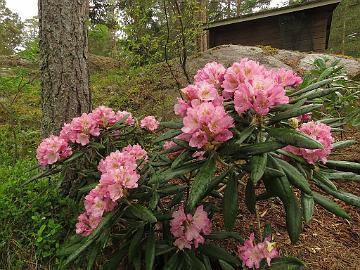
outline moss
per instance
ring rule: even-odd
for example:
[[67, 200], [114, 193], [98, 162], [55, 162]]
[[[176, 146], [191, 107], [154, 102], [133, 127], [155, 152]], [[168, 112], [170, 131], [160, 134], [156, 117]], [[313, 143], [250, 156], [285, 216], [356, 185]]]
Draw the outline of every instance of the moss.
[[269, 56], [275, 55], [277, 54], [279, 50], [276, 48], [274, 48], [269, 45], [263, 46], [265, 45], [256, 45], [256, 47], [261, 48], [265, 55], [271, 55]]

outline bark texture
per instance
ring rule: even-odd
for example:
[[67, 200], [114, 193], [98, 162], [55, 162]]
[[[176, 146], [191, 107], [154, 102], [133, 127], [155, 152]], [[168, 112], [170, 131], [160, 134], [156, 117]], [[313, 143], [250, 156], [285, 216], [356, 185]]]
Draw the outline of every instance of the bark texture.
[[56, 134], [61, 129], [63, 122], [68, 122], [74, 117], [91, 110], [91, 96], [89, 88], [89, 76], [87, 63], [88, 53], [87, 21], [88, 19], [88, 0], [39, 0], [39, 13], [41, 68], [42, 108], [43, 113], [42, 128], [44, 138], [50, 134]]

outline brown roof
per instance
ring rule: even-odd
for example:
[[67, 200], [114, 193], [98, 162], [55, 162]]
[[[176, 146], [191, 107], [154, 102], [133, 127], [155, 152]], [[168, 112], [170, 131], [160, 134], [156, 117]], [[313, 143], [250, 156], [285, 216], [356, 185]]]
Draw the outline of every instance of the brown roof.
[[341, 2], [341, 0], [319, 0], [315, 1], [310, 1], [306, 3], [292, 5], [274, 9], [266, 10], [255, 13], [240, 16], [219, 21], [212, 22], [208, 24], [203, 28], [207, 29], [214, 28], [221, 26], [237, 23], [254, 20], [262, 18], [276, 16], [289, 13], [320, 7], [337, 4]]

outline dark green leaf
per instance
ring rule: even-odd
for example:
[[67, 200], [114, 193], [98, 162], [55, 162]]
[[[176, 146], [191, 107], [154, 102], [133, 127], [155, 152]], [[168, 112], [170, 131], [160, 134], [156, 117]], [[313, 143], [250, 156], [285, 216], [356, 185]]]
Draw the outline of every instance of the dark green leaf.
[[316, 203], [320, 204], [323, 207], [334, 214], [338, 216], [346, 219], [350, 219], [350, 217], [348, 215], [339, 205], [325, 197], [319, 194], [320, 193], [313, 192], [313, 197]]
[[304, 193], [302, 193], [301, 202], [302, 203], [303, 217], [306, 223], [309, 223], [312, 218], [314, 210], [314, 201], [313, 197]]
[[136, 217], [140, 219], [148, 222], [153, 223], [157, 222], [157, 220], [153, 213], [150, 210], [143, 206], [138, 204], [134, 205], [132, 205], [129, 207], [129, 211]]
[[232, 230], [235, 224], [235, 221], [237, 217], [238, 205], [238, 178], [237, 178], [235, 173], [232, 173], [232, 174], [227, 183], [224, 194], [223, 205], [223, 210], [224, 224], [226, 229], [230, 231]]
[[287, 128], [270, 128], [268, 131], [269, 135], [273, 137], [278, 141], [285, 144], [308, 149], [323, 149], [323, 145], [317, 141], [308, 136], [293, 129]]
[[144, 231], [144, 227], [140, 227], [133, 236], [130, 244], [128, 258], [129, 256], [129, 261], [132, 262], [137, 254], [139, 253], [139, 248], [143, 237]]
[[254, 187], [251, 180], [248, 180], [247, 182], [245, 194], [245, 201], [247, 208], [251, 213], [255, 214], [256, 212], [256, 196]]
[[240, 262], [238, 258], [233, 256], [230, 254], [224, 249], [218, 246], [211, 244], [206, 244], [199, 246], [199, 251], [204, 254], [211, 258], [215, 258], [223, 260], [235, 266], [240, 266]]
[[168, 140], [176, 136], [181, 134], [183, 132], [180, 130], [170, 130], [168, 131], [163, 134], [159, 136], [158, 136], [156, 140], [154, 140], [154, 143], [156, 143], [166, 140]]
[[155, 244], [156, 240], [154, 232], [152, 232], [148, 237], [146, 244], [145, 255], [145, 260], [146, 270], [152, 270], [154, 266], [155, 256]]
[[271, 265], [269, 268], [269, 270], [299, 270], [304, 268], [305, 266], [303, 262], [298, 259], [294, 257], [279, 257], [272, 260], [271, 261]]
[[213, 177], [216, 170], [216, 164], [215, 157], [211, 156], [203, 165], [199, 170], [198, 174], [195, 177], [192, 182], [190, 190], [189, 197], [187, 203], [187, 208], [191, 211], [197, 204], [203, 195], [207, 190], [207, 186], [211, 181]]
[[265, 152], [264, 154], [253, 156], [250, 160], [250, 170], [251, 170], [250, 174], [250, 178], [254, 186], [256, 185], [263, 175], [264, 174], [267, 162], [267, 155]]

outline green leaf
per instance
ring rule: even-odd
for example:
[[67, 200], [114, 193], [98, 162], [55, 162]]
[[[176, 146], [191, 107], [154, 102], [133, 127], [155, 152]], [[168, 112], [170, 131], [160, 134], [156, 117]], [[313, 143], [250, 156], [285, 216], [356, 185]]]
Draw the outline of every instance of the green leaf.
[[239, 145], [241, 144], [252, 134], [256, 127], [255, 125], [252, 125], [248, 127], [240, 132], [237, 137], [236, 143]]
[[88, 257], [87, 270], [92, 270], [97, 256], [100, 248], [100, 246], [94, 246], [91, 251]]
[[292, 184], [301, 190], [310, 195], [312, 194], [312, 191], [308, 182], [306, 178], [293, 166], [287, 162], [281, 159], [276, 159], [276, 160], [279, 164], [287, 176], [287, 177], [291, 184]]
[[351, 193], [346, 192], [341, 190], [335, 190], [329, 187], [321, 182], [316, 181], [316, 184], [322, 189], [328, 193], [336, 198], [341, 200], [347, 203], [348, 204], [358, 207], [360, 207], [360, 197], [357, 196]]
[[341, 149], [346, 148], [353, 145], [359, 143], [355, 140], [344, 140], [346, 141], [341, 141], [337, 142], [332, 145], [332, 150], [337, 150]]
[[282, 171], [278, 170], [268, 167], [266, 167], [264, 174], [268, 176], [269, 177], [281, 177], [285, 176], [285, 173]]
[[350, 219], [349, 215], [337, 204], [336, 203], [321, 195], [319, 193], [313, 192], [313, 195], [315, 202], [319, 204], [326, 209], [334, 214], [338, 216], [346, 219]]
[[167, 122], [161, 122], [160, 125], [161, 127], [173, 129], [180, 129], [184, 126], [183, 125], [182, 121], [169, 121]]
[[102, 269], [105, 270], [109, 270], [118, 269], [119, 264], [120, 264], [123, 259], [128, 253], [130, 242], [130, 240], [126, 240], [121, 246], [120, 244], [120, 247], [112, 256], [110, 260], [106, 263]]
[[322, 97], [330, 94], [336, 91], [341, 89], [341, 87], [331, 87], [333, 88], [317, 89], [313, 90], [303, 94], [300, 96], [291, 100], [290, 102], [292, 103], [305, 98], [308, 100], [313, 100], [313, 99]]
[[317, 109], [322, 107], [322, 104], [309, 104], [311, 105], [306, 105], [299, 108], [290, 109], [286, 111], [279, 113], [273, 117], [269, 120], [269, 125], [271, 125], [285, 119], [287, 119], [301, 115], [306, 113], [311, 112]]
[[278, 141], [285, 144], [308, 149], [323, 149], [323, 145], [317, 141], [304, 134], [297, 131], [293, 129], [287, 128], [269, 128], [268, 133]]
[[144, 227], [142, 226], [139, 228], [138, 228], [136, 232], [133, 236], [130, 244], [128, 258], [129, 256], [129, 261], [132, 262], [137, 254], [140, 252], [139, 249], [144, 233]]
[[182, 165], [185, 161], [191, 157], [191, 155], [190, 151], [185, 151], [183, 152], [175, 158], [176, 159], [172, 162], [171, 167], [173, 169], [178, 167]]
[[128, 114], [123, 117], [112, 126], [108, 129], [110, 130], [114, 130], [117, 129], [130, 117], [130, 113]]
[[190, 188], [189, 197], [187, 203], [187, 207], [189, 211], [193, 210], [203, 195], [207, 190], [207, 186], [211, 181], [213, 177], [216, 170], [216, 165], [215, 156], [211, 156], [203, 165], [199, 170], [199, 171], [193, 180]]
[[150, 209], [154, 210], [155, 208], [156, 210], [156, 207], [159, 201], [160, 197], [158, 193], [159, 192], [153, 192], [151, 199], [149, 202], [149, 205]]
[[233, 267], [228, 263], [227, 262], [220, 259], [219, 261], [220, 267], [221, 265], [222, 270], [235, 270], [234, 267]]
[[251, 180], [248, 180], [246, 187], [245, 194], [245, 203], [247, 207], [247, 208], [251, 213], [255, 214], [256, 212], [256, 196], [254, 187]]
[[169, 131], [168, 131], [159, 136], [159, 137], [152, 142], [157, 143], [162, 141], [167, 140], [168, 140], [176, 136], [181, 134], [183, 132], [180, 130], [171, 130]]
[[306, 223], [309, 223], [312, 218], [314, 210], [314, 201], [313, 197], [304, 193], [302, 193], [301, 202], [302, 203], [303, 217]]
[[84, 152], [76, 152], [72, 154], [69, 158], [64, 161], [64, 164], [67, 164], [75, 160], [84, 155]]
[[324, 185], [325, 185], [329, 188], [335, 190], [337, 190], [336, 184], [335, 186], [334, 183], [328, 179], [325, 175], [319, 172], [314, 171], [313, 174], [313, 178], [315, 178], [314, 182], [315, 181], [318, 180], [318, 181]]
[[177, 270], [182, 269], [179, 266], [181, 263], [180, 253], [174, 253], [171, 257], [167, 262], [164, 267], [163, 270]]
[[269, 268], [269, 270], [299, 270], [305, 267], [304, 263], [298, 259], [294, 257], [279, 257], [271, 260], [271, 265]]
[[234, 152], [233, 157], [238, 158], [236, 157], [242, 158], [246, 156], [258, 155], [261, 154], [271, 152], [284, 147], [285, 146], [283, 143], [272, 141], [268, 141], [270, 142], [265, 142], [248, 145], [237, 147], [239, 148], [234, 148]]
[[344, 161], [328, 160], [326, 164], [327, 167], [329, 168], [333, 168], [341, 170], [348, 171], [360, 172], [360, 163], [352, 162], [348, 161]]
[[169, 195], [170, 194], [174, 194], [182, 191], [186, 189], [187, 187], [187, 185], [182, 185], [176, 184], [174, 185], [168, 185], [164, 187], [159, 188], [158, 191], [159, 192], [163, 194]]
[[184, 252], [185, 256], [187, 256], [189, 263], [191, 267], [191, 270], [206, 270], [206, 268], [203, 262], [195, 256], [195, 254], [191, 251], [187, 252]]
[[202, 166], [204, 162], [202, 161], [198, 161], [200, 162], [192, 162], [173, 169], [171, 168], [167, 170], [160, 173], [155, 174], [150, 178], [149, 183], [150, 184], [162, 183], [167, 181], [168, 180], [176, 178], [181, 176], [185, 174], [198, 169]]
[[198, 250], [202, 253], [206, 255], [211, 258], [214, 258], [223, 260], [235, 266], [240, 266], [240, 262], [238, 258], [230, 254], [224, 249], [218, 246], [211, 244], [206, 244], [199, 246]]
[[145, 253], [145, 260], [146, 270], [152, 270], [154, 266], [155, 256], [155, 246], [156, 240], [154, 232], [152, 232], [148, 237], [146, 244]]
[[251, 170], [250, 174], [250, 178], [254, 186], [256, 185], [263, 175], [264, 174], [267, 162], [267, 154], [265, 153], [260, 155], [254, 156], [250, 159], [250, 170]]
[[121, 208], [119, 208], [115, 211], [106, 215], [96, 229], [86, 238], [84, 243], [74, 252], [66, 259], [62, 266], [63, 267], [65, 268], [73, 261], [92, 244], [103, 231], [106, 228], [108, 228], [110, 223], [115, 221], [117, 218], [121, 216], [123, 212]]
[[226, 229], [230, 231], [232, 230], [235, 224], [235, 221], [237, 217], [238, 205], [238, 178], [237, 178], [235, 173], [232, 173], [231, 177], [230, 178], [227, 183], [224, 194], [223, 205], [223, 210], [224, 224]]
[[239, 234], [235, 232], [221, 231], [214, 231], [209, 235], [205, 237], [208, 239], [217, 240], [221, 240], [225, 239], [232, 238], [242, 243], [244, 242], [243, 238]]
[[150, 223], [154, 223], [158, 221], [157, 220], [153, 213], [150, 210], [143, 206], [138, 204], [134, 205], [132, 205], [129, 207], [129, 211], [136, 217], [142, 220], [146, 221]]
[[321, 87], [325, 85], [327, 85], [333, 82], [334, 80], [333, 78], [329, 78], [312, 84], [297, 91], [289, 95], [290, 97], [302, 94], [310, 91]]

